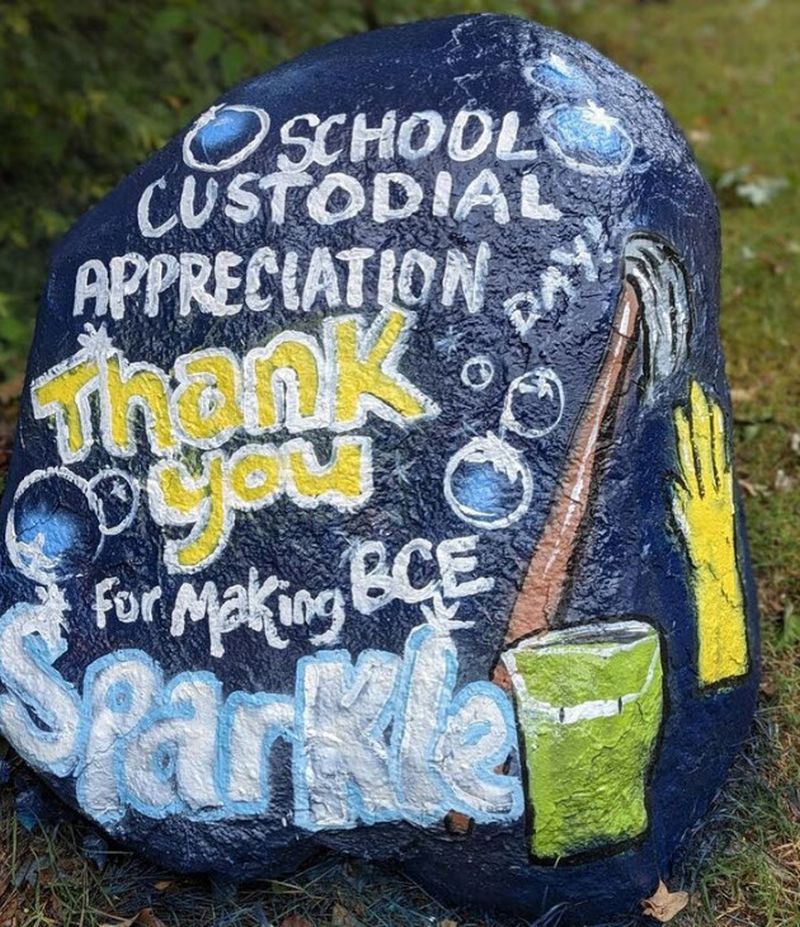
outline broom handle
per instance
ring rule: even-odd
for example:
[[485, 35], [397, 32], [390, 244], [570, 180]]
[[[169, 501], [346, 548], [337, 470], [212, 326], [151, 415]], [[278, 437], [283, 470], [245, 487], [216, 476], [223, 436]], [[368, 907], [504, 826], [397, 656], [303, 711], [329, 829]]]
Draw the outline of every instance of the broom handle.
[[542, 535], [530, 562], [507, 629], [505, 643], [511, 645], [521, 638], [549, 627], [556, 614], [567, 583], [570, 561], [576, 546], [581, 525], [588, 508], [595, 470], [599, 459], [598, 448], [599, 438], [625, 372], [640, 313], [640, 304], [633, 287], [625, 281], [612, 324], [612, 332], [603, 363], [576, 430], [568, 456], [568, 463]]

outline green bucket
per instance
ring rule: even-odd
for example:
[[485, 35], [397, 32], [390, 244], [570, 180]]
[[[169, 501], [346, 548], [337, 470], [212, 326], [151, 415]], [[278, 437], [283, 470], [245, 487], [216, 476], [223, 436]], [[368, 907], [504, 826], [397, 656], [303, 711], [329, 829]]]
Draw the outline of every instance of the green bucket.
[[607, 848], [643, 834], [649, 825], [645, 790], [663, 716], [663, 677], [659, 636], [655, 628], [639, 620], [601, 622], [549, 631], [521, 641], [502, 655], [513, 682], [518, 724], [526, 769], [527, 802], [532, 824], [530, 845], [533, 856], [542, 859], [556, 859]]

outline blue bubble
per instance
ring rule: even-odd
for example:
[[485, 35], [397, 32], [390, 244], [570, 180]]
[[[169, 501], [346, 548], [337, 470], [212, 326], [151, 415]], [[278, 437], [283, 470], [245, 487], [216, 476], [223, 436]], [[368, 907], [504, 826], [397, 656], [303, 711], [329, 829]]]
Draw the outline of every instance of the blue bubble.
[[491, 463], [479, 463], [464, 461], [454, 473], [452, 483], [453, 495], [461, 505], [479, 519], [493, 520], [507, 516], [518, 508], [523, 492], [520, 478], [515, 479], [503, 471], [498, 469]]
[[627, 132], [621, 127], [619, 120], [609, 114], [601, 107], [591, 101], [584, 105], [563, 104], [545, 114], [542, 121], [542, 127], [548, 147], [562, 158], [571, 168], [588, 173], [621, 173], [633, 157], [633, 144]]
[[257, 145], [265, 130], [263, 118], [256, 110], [244, 107], [231, 107], [218, 108], [206, 121], [201, 123], [187, 141], [189, 151], [196, 164], [207, 169], [220, 168], [224, 165], [238, 163], [252, 146]]
[[49, 503], [33, 503], [20, 506], [17, 511], [17, 538], [22, 544], [27, 545], [39, 540], [42, 553], [51, 559], [57, 559], [69, 551], [77, 540], [78, 528], [73, 518], [66, 514], [55, 511]]
[[559, 55], [551, 54], [548, 58], [536, 62], [526, 70], [525, 75], [529, 81], [563, 97], [575, 97], [592, 95], [595, 91], [595, 85], [587, 75]]
[[473, 439], [452, 458], [445, 477], [445, 494], [454, 512], [464, 521], [487, 528], [502, 527], [512, 523], [527, 512], [531, 496], [531, 482], [529, 470], [519, 454], [511, 447], [492, 435], [482, 438]]
[[26, 487], [14, 504], [12, 543], [14, 547], [15, 563], [24, 575], [38, 582], [59, 582], [84, 572], [95, 557], [102, 540], [100, 525], [97, 515], [92, 509], [85, 491], [77, 484], [56, 473], [52, 473]]

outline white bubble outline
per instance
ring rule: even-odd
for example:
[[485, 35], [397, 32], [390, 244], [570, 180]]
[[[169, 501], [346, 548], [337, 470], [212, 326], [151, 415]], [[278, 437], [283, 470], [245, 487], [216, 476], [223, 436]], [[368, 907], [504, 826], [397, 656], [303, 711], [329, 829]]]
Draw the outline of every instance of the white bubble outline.
[[33, 471], [25, 476], [17, 486], [6, 520], [5, 541], [10, 560], [16, 569], [24, 576], [41, 585], [50, 586], [55, 582], [56, 578], [45, 570], [31, 570], [29, 562], [21, 558], [15, 528], [15, 511], [18, 500], [29, 487], [43, 480], [55, 476], [62, 478], [80, 490], [86, 498], [90, 508], [97, 518], [101, 536], [100, 541], [93, 555], [94, 560], [102, 549], [106, 537], [102, 529], [103, 520], [94, 494], [90, 489], [88, 481], [64, 467], [50, 467], [45, 469]]
[[[209, 172], [220, 172], [231, 168], [239, 164], [252, 154], [260, 145], [268, 133], [270, 125], [270, 118], [268, 113], [262, 108], [244, 104], [221, 104], [212, 107], [200, 116], [186, 135], [183, 142], [183, 159], [186, 165], [193, 169]], [[191, 146], [199, 131], [215, 119], [222, 110], [231, 110], [256, 114], [261, 126], [259, 130], [251, 141], [237, 152], [216, 164], [198, 160], [191, 150]]]
[[[453, 513], [464, 522], [481, 529], [494, 530], [508, 527], [523, 518], [529, 510], [533, 494], [533, 479], [527, 463], [520, 452], [515, 448], [490, 432], [484, 437], [475, 437], [451, 456], [446, 467], [443, 481], [445, 498]], [[513, 512], [492, 521], [481, 520], [472, 517], [464, 511], [462, 504], [456, 498], [452, 489], [452, 478], [458, 465], [467, 457], [471, 450], [478, 446], [482, 448], [492, 448], [509, 458], [513, 457], [515, 463], [519, 465], [519, 472], [522, 478], [522, 497], [517, 507]], [[491, 456], [486, 459], [492, 461]]]
[[[460, 376], [462, 384], [478, 392], [485, 390], [493, 382], [495, 375], [495, 367], [493, 362], [489, 356], [485, 354], [478, 354], [466, 360], [463, 365]], [[474, 382], [467, 377], [467, 368], [477, 364], [483, 364], [489, 367], [488, 377], [484, 382], [478, 383]]]
[[[140, 489], [138, 484], [129, 473], [117, 468], [107, 468], [94, 475], [88, 482], [88, 489], [97, 505], [99, 516], [101, 533], [106, 536], [117, 536], [131, 526], [138, 511], [140, 496]], [[131, 503], [129, 511], [117, 525], [109, 527], [106, 519], [103, 501], [99, 496], [96, 488], [98, 483], [108, 479], [120, 479], [127, 484], [131, 492]]]
[[[565, 395], [562, 381], [555, 370], [549, 367], [536, 367], [515, 378], [510, 384], [507, 390], [501, 415], [501, 426], [524, 438], [540, 438], [552, 432], [560, 423], [563, 417], [565, 408]], [[525, 428], [517, 420], [512, 407], [512, 398], [518, 386], [526, 379], [533, 376], [544, 377], [554, 384], [558, 393], [559, 413], [555, 421], [544, 428]]]
[[615, 127], [629, 144], [629, 149], [623, 161], [617, 165], [608, 165], [602, 166], [590, 164], [567, 155], [558, 143], [547, 131], [547, 122], [558, 110], [586, 108], [593, 101], [589, 100], [580, 105], [570, 102], [562, 103], [541, 112], [539, 119], [539, 125], [542, 131], [546, 147], [558, 157], [571, 169], [583, 174], [592, 175], [621, 176], [626, 172], [632, 161], [635, 151], [635, 146], [629, 133], [615, 116], [617, 123]]

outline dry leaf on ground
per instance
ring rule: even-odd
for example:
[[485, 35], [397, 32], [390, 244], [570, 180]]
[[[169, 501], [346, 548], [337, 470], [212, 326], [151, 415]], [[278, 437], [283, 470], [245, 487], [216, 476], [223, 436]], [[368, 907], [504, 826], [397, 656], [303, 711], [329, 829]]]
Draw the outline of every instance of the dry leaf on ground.
[[163, 923], [154, 913], [151, 908], [146, 908], [139, 912], [136, 924], [140, 927], [166, 927]]
[[131, 918], [103, 922], [99, 927], [133, 927], [137, 922], [138, 918], [138, 914]]
[[155, 915], [152, 909], [148, 907], [141, 910], [131, 918], [118, 920], [101, 924], [100, 927], [165, 927], [164, 923]]
[[643, 913], [661, 923], [666, 923], [670, 921], [688, 905], [689, 897], [685, 891], [670, 892], [664, 882], [660, 880], [657, 890], [650, 898], [643, 900], [641, 904]]
[[288, 916], [281, 921], [279, 927], [311, 927], [310, 922], [300, 915], [295, 913]]
[[331, 923], [332, 927], [359, 927], [359, 920], [345, 907], [338, 902], [333, 905], [331, 916]]

